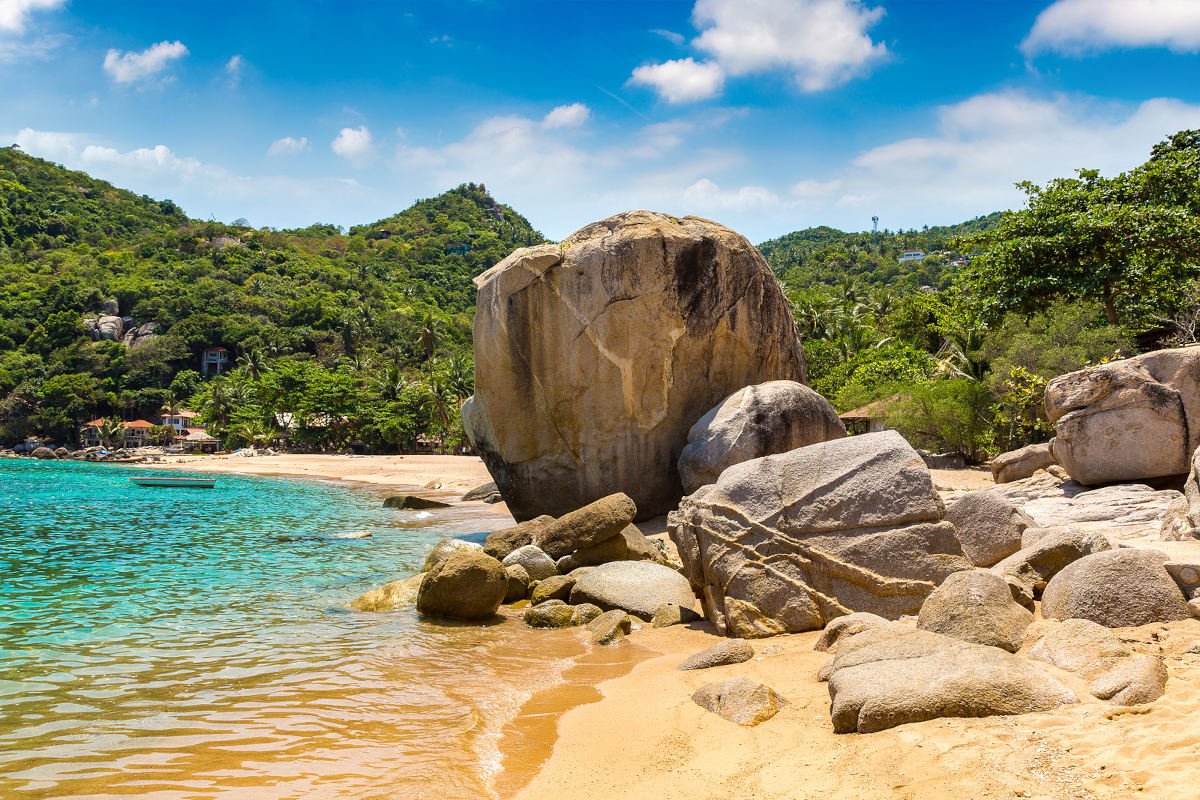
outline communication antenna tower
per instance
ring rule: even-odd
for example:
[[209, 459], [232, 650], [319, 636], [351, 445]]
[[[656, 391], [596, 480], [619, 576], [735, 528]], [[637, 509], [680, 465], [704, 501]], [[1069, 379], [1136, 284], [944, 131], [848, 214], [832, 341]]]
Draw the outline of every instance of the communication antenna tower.
[[878, 230], [878, 226], [879, 216], [872, 216], [872, 221], [873, 225], [872, 229], [873, 243], [873, 247], [877, 248]]

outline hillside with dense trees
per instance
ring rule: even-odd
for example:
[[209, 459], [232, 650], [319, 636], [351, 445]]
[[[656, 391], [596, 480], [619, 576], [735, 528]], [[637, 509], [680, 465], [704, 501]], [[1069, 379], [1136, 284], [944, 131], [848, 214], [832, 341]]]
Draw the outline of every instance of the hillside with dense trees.
[[[81, 422], [99, 416], [150, 417], [167, 405], [216, 403], [215, 429], [235, 443], [267, 438], [287, 414], [298, 440], [327, 447], [349, 438], [377, 447], [398, 446], [420, 432], [453, 427], [459, 399], [471, 394], [470, 319], [474, 304], [473, 278], [518, 247], [544, 241], [523, 216], [494, 200], [482, 185], [466, 184], [387, 219], [345, 232], [331, 224], [281, 231], [189, 219], [172, 201], [153, 201], [13, 149], [0, 149], [0, 442], [38, 433], [68, 442]], [[87, 323], [102, 314], [109, 299], [128, 326], [155, 333], [129, 346], [89, 335]], [[226, 347], [231, 373], [219, 381], [201, 381], [198, 373], [204, 349]], [[339, 391], [356, 398], [353, 421], [334, 397]], [[305, 375], [301, 387], [283, 379], [297, 370]]]

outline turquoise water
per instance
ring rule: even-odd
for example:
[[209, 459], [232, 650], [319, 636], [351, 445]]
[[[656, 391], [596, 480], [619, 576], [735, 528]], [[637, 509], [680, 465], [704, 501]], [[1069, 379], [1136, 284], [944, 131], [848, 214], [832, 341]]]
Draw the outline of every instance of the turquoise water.
[[[499, 728], [539, 681], [552, 681], [556, 667], [541, 662], [532, 681], [521, 626], [449, 627], [420, 622], [410, 610], [380, 615], [347, 612], [343, 603], [374, 586], [417, 571], [428, 549], [441, 537], [497, 528], [504, 518], [478, 511], [418, 512], [383, 509], [378, 497], [329, 483], [221, 475], [214, 490], [143, 488], [127, 480], [149, 472], [104, 465], [9, 460], [0, 464], [0, 797], [108, 798], [475, 797], [486, 795]], [[366, 530], [371, 538], [330, 538]]]

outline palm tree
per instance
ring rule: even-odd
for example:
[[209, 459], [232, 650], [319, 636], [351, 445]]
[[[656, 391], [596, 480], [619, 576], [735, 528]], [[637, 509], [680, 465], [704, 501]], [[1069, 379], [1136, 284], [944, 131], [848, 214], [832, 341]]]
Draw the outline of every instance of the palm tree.
[[409, 387], [410, 382], [397, 364], [388, 364], [382, 373], [376, 376], [372, 382], [377, 394], [385, 401], [391, 402], [399, 399]]
[[262, 350], [256, 347], [245, 352], [238, 360], [237, 364], [255, 381], [259, 379], [262, 373], [270, 371], [270, 366], [266, 357]]
[[459, 352], [447, 361], [443, 373], [444, 379], [449, 390], [453, 392], [458, 399], [464, 399], [474, 394], [474, 367], [473, 360]]
[[123, 443], [125, 430], [121, 421], [115, 417], [109, 417], [101, 420], [97, 432], [99, 438], [102, 444], [106, 447], [111, 448], [119, 446]]
[[257, 419], [240, 423], [231, 433], [233, 437], [242, 440], [252, 447], [267, 447], [279, 432], [270, 428]]
[[229, 390], [229, 383], [226, 378], [218, 377], [209, 385], [209, 390], [202, 398], [198, 409], [204, 416], [205, 421], [218, 431], [227, 424], [235, 401]]
[[432, 371], [432, 360], [434, 355], [444, 342], [447, 330], [445, 321], [434, 316], [433, 312], [428, 312], [409, 328], [410, 340], [414, 348], [424, 353], [427, 365]]
[[446, 435], [450, 434], [451, 421], [458, 405], [458, 399], [451, 388], [440, 377], [435, 377], [428, 384], [422, 405], [441, 426]]

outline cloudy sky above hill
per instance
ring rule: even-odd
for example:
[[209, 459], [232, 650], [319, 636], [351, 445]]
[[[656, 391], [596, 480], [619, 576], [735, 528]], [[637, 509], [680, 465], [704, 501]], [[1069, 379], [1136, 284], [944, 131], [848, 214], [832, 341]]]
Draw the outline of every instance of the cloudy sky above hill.
[[875, 214], [887, 229], [951, 223], [1021, 203], [1016, 180], [1043, 181], [1085, 167], [1115, 173], [1144, 161], [1152, 144], [1180, 128], [1200, 128], [1200, 3], [1193, 0], [696, 0], [692, 2], [452, 0], [410, 3], [309, 1], [245, 3], [52, 0], [0, 0], [0, 135], [23, 149], [155, 197], [173, 199], [193, 216], [279, 227], [371, 222], [464, 181], [481, 182], [553, 239], [616, 211], [639, 207], [714, 218], [759, 241], [814, 224], [866, 230]]

